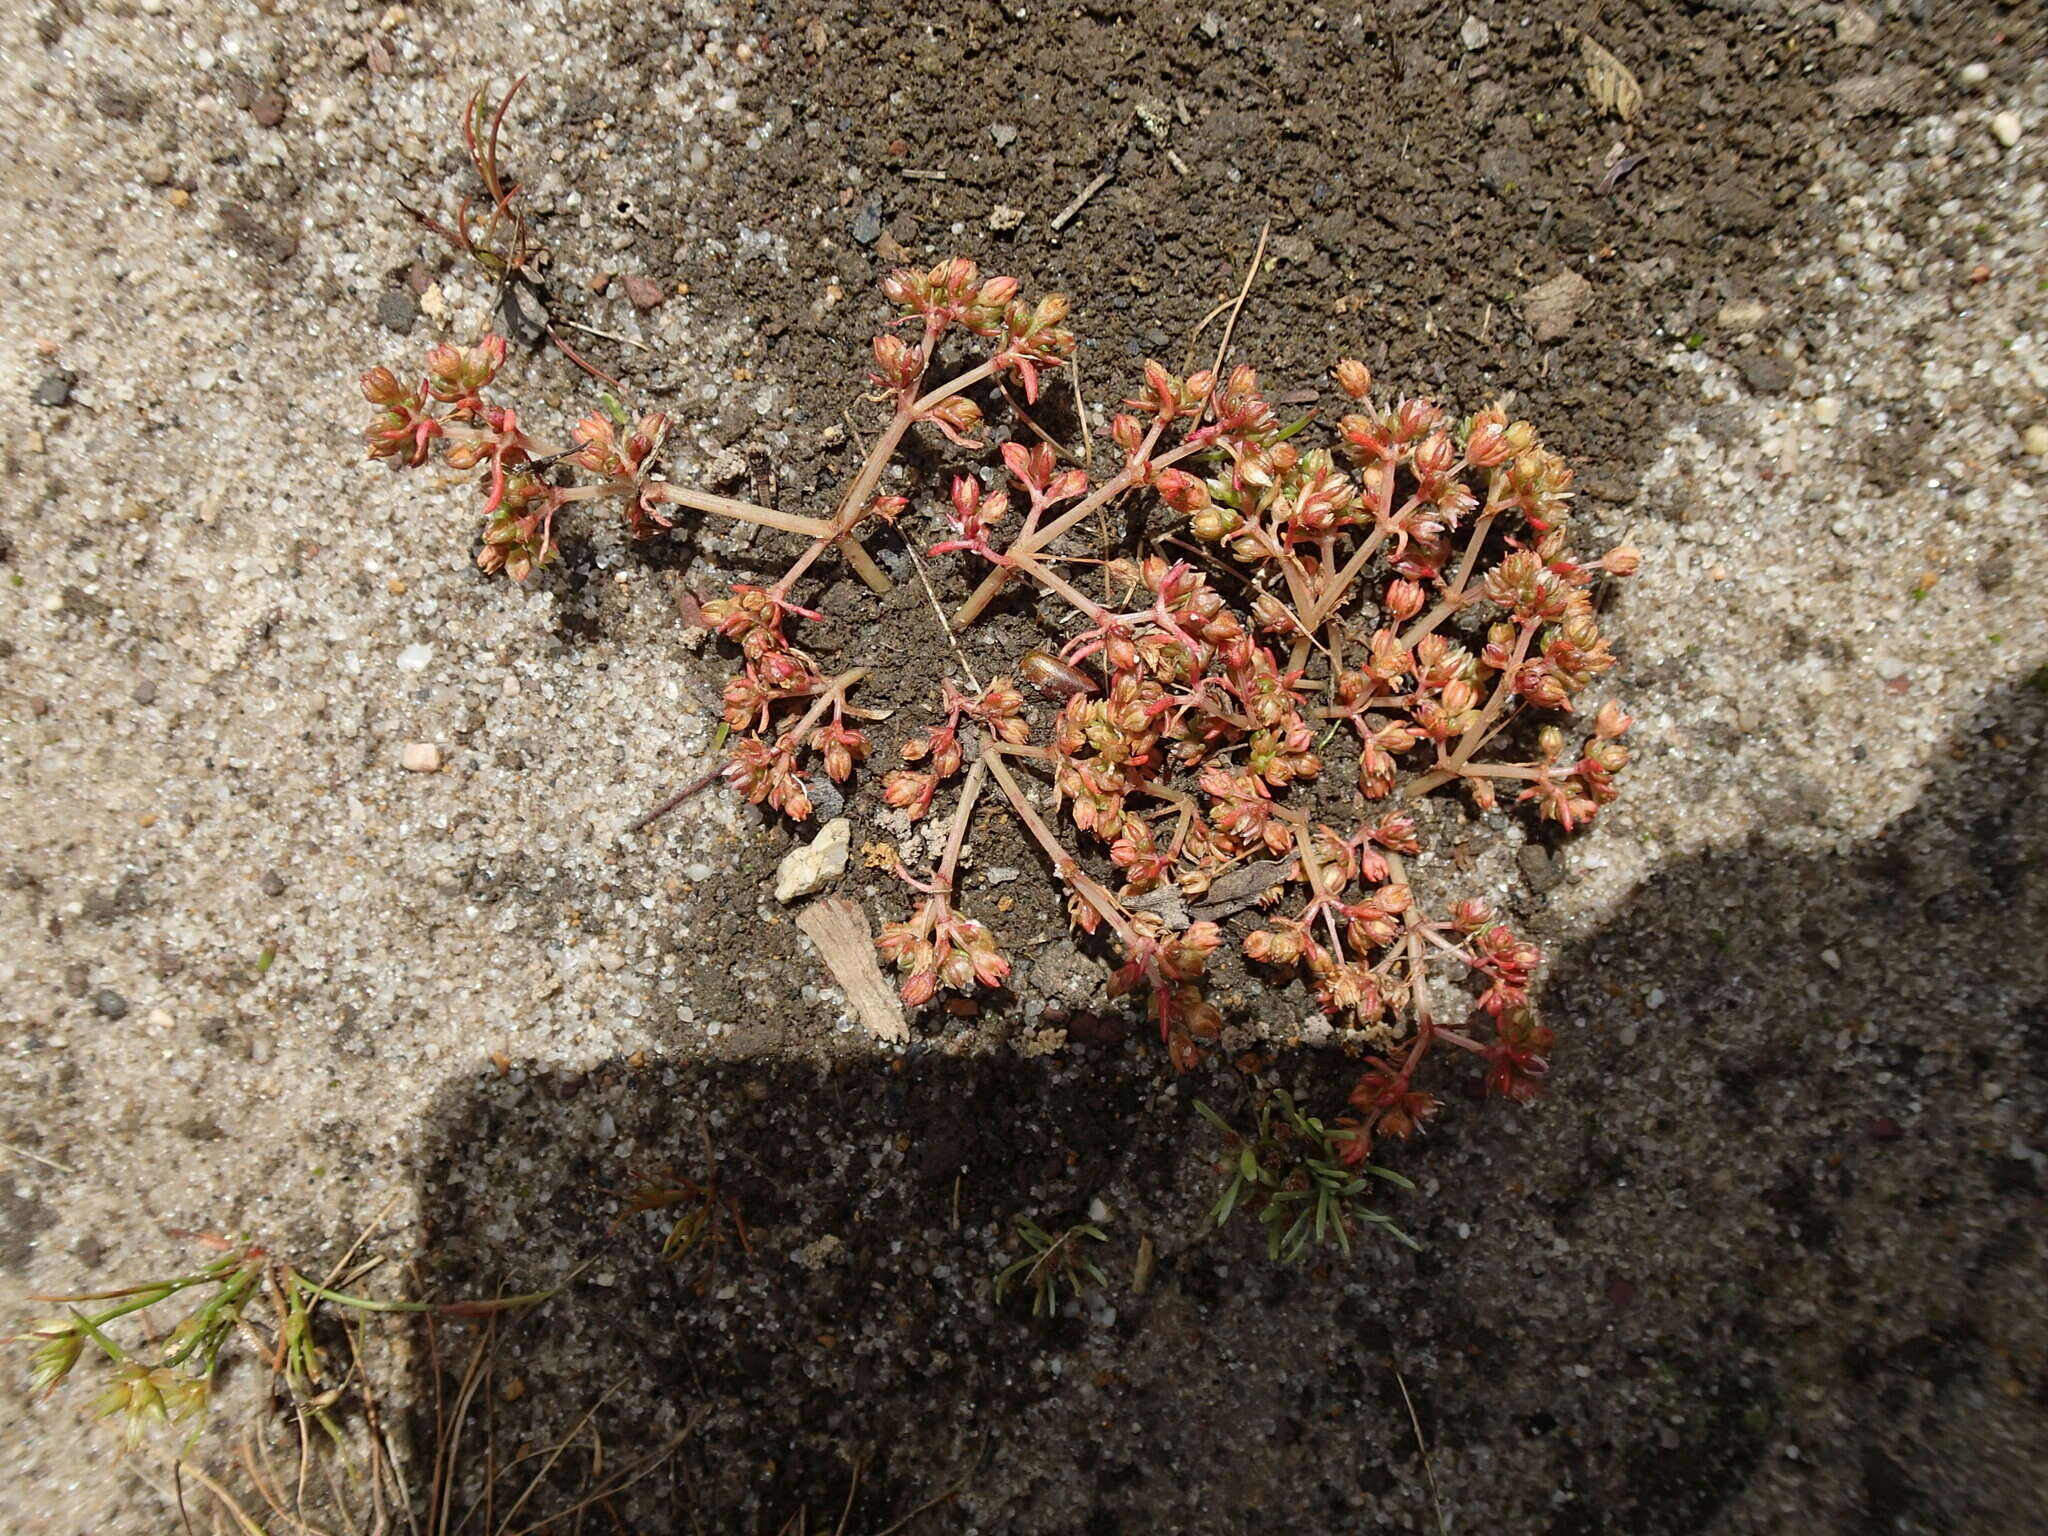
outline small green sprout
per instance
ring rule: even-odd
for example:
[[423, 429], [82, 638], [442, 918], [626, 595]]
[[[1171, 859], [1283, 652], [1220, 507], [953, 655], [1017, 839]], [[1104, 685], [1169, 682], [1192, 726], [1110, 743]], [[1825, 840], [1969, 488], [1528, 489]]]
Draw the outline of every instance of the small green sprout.
[[[292, 1399], [332, 1434], [339, 1434], [325, 1410], [339, 1395], [315, 1338], [315, 1314], [324, 1302], [354, 1317], [383, 1313], [431, 1313], [444, 1318], [474, 1318], [533, 1304], [555, 1294], [551, 1291], [472, 1302], [440, 1303], [382, 1299], [330, 1288], [255, 1246], [202, 1237], [220, 1256], [191, 1272], [96, 1292], [34, 1297], [66, 1309], [32, 1323], [27, 1331], [4, 1341], [33, 1345], [29, 1366], [31, 1390], [44, 1395], [54, 1391], [84, 1359], [104, 1358], [111, 1377], [95, 1404], [98, 1417], [115, 1421], [129, 1446], [139, 1443], [154, 1431], [189, 1422], [197, 1438], [224, 1349], [237, 1338], [257, 1347]], [[130, 1316], [144, 1322], [144, 1347], [133, 1352], [108, 1330]], [[155, 1308], [172, 1301], [188, 1308], [165, 1332]], [[356, 1277], [375, 1266], [373, 1260], [354, 1271]], [[111, 1303], [86, 1311], [86, 1303]]]
[[1029, 1251], [998, 1274], [995, 1284], [995, 1301], [1001, 1306], [1012, 1287], [1022, 1284], [1031, 1287], [1033, 1316], [1050, 1316], [1059, 1309], [1062, 1282], [1073, 1300], [1077, 1300], [1090, 1288], [1107, 1284], [1105, 1274], [1080, 1245], [1081, 1241], [1107, 1242], [1106, 1235], [1097, 1225], [1085, 1223], [1070, 1225], [1056, 1236], [1024, 1217], [1016, 1220], [1016, 1229]]
[[1414, 1183], [1392, 1170], [1371, 1165], [1360, 1168], [1346, 1154], [1358, 1131], [1326, 1127], [1322, 1120], [1304, 1114], [1292, 1096], [1281, 1089], [1258, 1107], [1255, 1133], [1246, 1137], [1203, 1101], [1196, 1101], [1196, 1109], [1235, 1149], [1228, 1165], [1229, 1181], [1211, 1214], [1218, 1227], [1239, 1211], [1254, 1215], [1266, 1229], [1269, 1257], [1278, 1262], [1299, 1263], [1316, 1250], [1333, 1244], [1349, 1257], [1353, 1232], [1371, 1227], [1419, 1252], [1420, 1245], [1383, 1213], [1370, 1208], [1361, 1198], [1375, 1178], [1411, 1191]]

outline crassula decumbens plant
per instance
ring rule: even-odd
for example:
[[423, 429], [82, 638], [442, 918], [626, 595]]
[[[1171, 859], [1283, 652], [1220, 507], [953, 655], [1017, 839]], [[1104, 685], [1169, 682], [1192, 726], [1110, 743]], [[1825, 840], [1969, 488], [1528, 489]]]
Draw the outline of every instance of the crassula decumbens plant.
[[[1065, 298], [1021, 299], [1017, 283], [956, 258], [882, 282], [897, 321], [872, 340], [871, 399], [889, 410], [886, 422], [829, 516], [784, 513], [675, 485], [660, 476], [666, 416], [589, 415], [558, 448], [531, 439], [516, 409], [491, 398], [507, 354], [502, 338], [433, 349], [417, 384], [379, 368], [364, 377], [372, 457], [473, 469], [484, 500], [480, 567], [524, 581], [556, 559], [561, 514], [580, 503], [616, 502], [631, 534], [648, 538], [686, 514], [752, 521], [809, 541], [772, 586], [739, 585], [701, 607], [701, 622], [734, 644], [737, 668], [725, 687], [726, 781], [749, 801], [803, 822], [815, 776], [863, 780], [909, 819], [945, 818], [935, 866], [901, 874], [910, 910], [879, 936], [908, 1005], [1004, 985], [1011, 971], [1000, 934], [960, 909], [955, 892], [970, 815], [984, 794], [1006, 801], [1064, 889], [1072, 926], [1107, 949], [1114, 992], [1139, 1000], [1180, 1069], [1196, 1065], [1224, 1022], [1203, 988], [1210, 957], [1229, 941], [1264, 975], [1297, 975], [1364, 1060], [1342, 1124], [1347, 1157], [1362, 1162], [1376, 1138], [1410, 1136], [1438, 1109], [1423, 1073], [1433, 1060], [1472, 1056], [1489, 1092], [1526, 1102], [1541, 1085], [1553, 1039], [1530, 1005], [1539, 952], [1476, 897], [1422, 897], [1408, 877], [1421, 837], [1414, 802], [1443, 790], [1575, 830], [1615, 798], [1629, 717], [1589, 693], [1614, 662], [1595, 610], [1596, 583], [1633, 572], [1632, 549], [1587, 558], [1568, 539], [1572, 472], [1527, 423], [1491, 406], [1461, 420], [1427, 398], [1381, 399], [1366, 366], [1345, 360], [1333, 372], [1350, 409], [1316, 441], [1311, 419], [1284, 420], [1249, 366], [1178, 376], [1152, 362], [1110, 426], [1116, 452], [1093, 470], [1042, 440], [1030, 415], [1046, 378], [1073, 355]], [[884, 524], [935, 561], [960, 561], [978, 585], [940, 629], [967, 630], [1010, 588], [1066, 610], [1065, 646], [1019, 658], [1014, 677], [952, 677], [893, 768], [871, 763], [857, 667], [827, 677], [804, 650], [797, 583], [829, 554], [877, 591], [889, 585], [860, 540]], [[1092, 597], [1066, 574], [1068, 536], [1113, 503], [1147, 502], [1149, 541], [1108, 564], [1107, 598]], [[882, 493], [885, 470], [912, 432], [941, 440], [959, 465], [928, 503]], [[980, 400], [1016, 427], [999, 441]]]

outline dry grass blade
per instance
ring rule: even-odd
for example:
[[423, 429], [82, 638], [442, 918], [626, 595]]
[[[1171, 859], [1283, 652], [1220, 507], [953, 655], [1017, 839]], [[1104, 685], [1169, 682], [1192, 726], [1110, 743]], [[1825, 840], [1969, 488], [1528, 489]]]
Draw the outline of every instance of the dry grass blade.
[[1447, 1533], [1448, 1527], [1442, 1507], [1428, 1451], [1413, 1403], [1401, 1373], [1396, 1369], [1394, 1373], [1410, 1419], [1424, 1470], [1438, 1527], [1440, 1533]]
[[598, 1503], [610, 1499], [655, 1471], [666, 1462], [695, 1430], [704, 1413], [699, 1409], [670, 1440], [628, 1471], [620, 1474], [577, 1501], [532, 1524], [514, 1530], [510, 1528], [511, 1514], [497, 1528], [495, 1536], [530, 1536], [559, 1527], [562, 1522]]

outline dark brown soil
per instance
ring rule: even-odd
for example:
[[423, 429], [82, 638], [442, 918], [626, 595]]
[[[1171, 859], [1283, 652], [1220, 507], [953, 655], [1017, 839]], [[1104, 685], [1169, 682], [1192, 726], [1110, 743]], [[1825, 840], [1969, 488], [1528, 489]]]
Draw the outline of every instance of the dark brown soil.
[[[709, 1069], [678, 1054], [520, 1085], [496, 1077], [447, 1096], [425, 1166], [438, 1291], [517, 1285], [505, 1255], [604, 1256], [570, 1301], [507, 1336], [505, 1370], [558, 1410], [617, 1385], [630, 1443], [699, 1408], [707, 1415], [672, 1471], [620, 1505], [637, 1530], [775, 1531], [801, 1507], [828, 1529], [862, 1460], [849, 1530], [875, 1530], [952, 1484], [982, 1531], [1433, 1529], [1417, 1435], [1467, 1470], [1439, 1495], [1461, 1529], [1630, 1532], [2025, 1529], [2044, 1438], [2038, 1168], [2000, 1143], [1971, 1084], [2043, 1071], [2040, 978], [2014, 951], [2048, 939], [2032, 854], [2048, 833], [2031, 805], [1962, 825], [1938, 790], [1869, 857], [1801, 863], [1733, 857], [1670, 870], [1632, 903], [1626, 926], [1554, 961], [1549, 1006], [1586, 1024], [1536, 1117], [1454, 1105], [1433, 1141], [1401, 1159], [1424, 1188], [1396, 1205], [1426, 1250], [1280, 1271], [1245, 1233], [1205, 1234], [1213, 1141], [1190, 1112], [1197, 1094], [1237, 1114], [1247, 1090], [1227, 1069], [1173, 1082], [1155, 1042], [1087, 1006], [1057, 1064], [932, 1048], [1016, 1030], [1017, 1000], [972, 1021], [934, 1020], [899, 1064], [830, 1047], [821, 1010], [796, 998], [814, 963], [758, 900], [787, 839], [767, 830], [691, 912], [683, 991], [700, 1015], [776, 1025], [783, 1043]], [[616, 100], [528, 104], [619, 136], [605, 166], [571, 153], [569, 181], [633, 199], [652, 224], [632, 256], [686, 280], [699, 311], [747, 320], [751, 376], [798, 382], [795, 423], [763, 423], [683, 364], [593, 353], [733, 444], [774, 447], [787, 505], [824, 506], [856, 456], [825, 444], [860, 379], [880, 270], [962, 251], [1073, 298], [1090, 395], [1114, 398], [1147, 354], [1178, 364], [1193, 325], [1238, 283], [1263, 226], [1273, 241], [1235, 348], [1280, 389], [1321, 390], [1335, 356], [1363, 355], [1389, 386], [1471, 408], [1506, 390], [1574, 462], [1592, 511], [1628, 503], [1662, 425], [1662, 355], [1738, 296], [1768, 299], [1776, 331], [1806, 324], [1808, 295], [1779, 288], [1819, 130], [1889, 132], [1888, 112], [1849, 122], [1828, 87], [1846, 75], [1925, 65], [1903, 108], [1938, 104], [1944, 61], [2009, 52], [2017, 9], [1927, 6], [1926, 25], [1887, 28], [1887, 52], [1838, 45], [1829, 8], [1771, 4], [1538, 6], [1496, 17], [1483, 50], [1460, 44], [1464, 9], [1424, 2], [1358, 7], [1083, 7], [1016, 20], [997, 7], [824, 6], [815, 13], [777, 12], [748, 105], [778, 128], [675, 206], [652, 86], [690, 43], [650, 23], [619, 47]], [[1857, 1016], [1890, 1018], [1928, 978], [1876, 957], [1811, 1016], [1750, 1027], [1743, 975], [1783, 962], [1786, 922], [1817, 893], [1890, 929], [1886, 956], [1960, 939], [1980, 946], [1948, 988], [2031, 1019], [1989, 1067], [1944, 1056], [1937, 1022], [1905, 1027], [1893, 1071], [1954, 1112], [1954, 1140], [1888, 1136], [1883, 1083], [1844, 1077], [1817, 1042]], [[1110, 1208], [1113, 1324], [992, 1310], [985, 1289], [1014, 1215], [1075, 1220], [1100, 1196]], [[879, 603], [829, 568], [809, 595], [839, 622], [804, 633], [824, 662], [885, 663], [870, 696], [909, 730], [949, 666], [914, 580]], [[697, 1172], [707, 1129], [754, 1249], [664, 1265], [645, 1222], [609, 1244], [602, 1197], [631, 1181], [596, 1129], [606, 1116], [643, 1165]], [[975, 827], [978, 866], [1020, 866], [1001, 927], [1019, 952], [1059, 951], [1060, 903], [1043, 863], [995, 810]], [[1727, 1055], [1635, 1026], [1605, 989], [1620, 953], [1692, 1016], [1731, 1018]], [[1652, 107], [1629, 128], [1593, 110], [1566, 22], [1588, 28], [1636, 70]], [[1521, 312], [1524, 291], [1567, 267], [1593, 280], [1593, 303], [1562, 339], [1536, 344]], [[686, 537], [651, 556], [699, 586], [774, 575], [790, 551], [767, 537], [720, 566]], [[994, 667], [1040, 639], [1046, 620], [1015, 603], [968, 643]], [[739, 224], [787, 241], [787, 266], [692, 250]], [[554, 229], [558, 288], [624, 261]], [[1995, 724], [2023, 740], [2041, 731], [2039, 700], [2022, 696]], [[1298, 1059], [1283, 1077], [1327, 1092], [1343, 1064]], [[1147, 1295], [1127, 1284], [1140, 1232], [1161, 1254]], [[1101, 171], [1113, 178], [1058, 235], [1049, 220]], [[1231, 978], [1238, 1009], [1308, 1007]], [[735, 953], [783, 980], [779, 992], [735, 975]], [[941, 599], [965, 595], [968, 572], [940, 562]], [[809, 1268], [792, 1254], [828, 1234], [842, 1246]], [[1026, 211], [1013, 234], [989, 233], [997, 204]], [[1615, 144], [1642, 161], [1606, 186]], [[952, 1508], [912, 1529], [968, 1529]], [[602, 633], [595, 603], [567, 642]], [[855, 844], [878, 835], [857, 797]], [[620, 880], [659, 881], [659, 855]]]

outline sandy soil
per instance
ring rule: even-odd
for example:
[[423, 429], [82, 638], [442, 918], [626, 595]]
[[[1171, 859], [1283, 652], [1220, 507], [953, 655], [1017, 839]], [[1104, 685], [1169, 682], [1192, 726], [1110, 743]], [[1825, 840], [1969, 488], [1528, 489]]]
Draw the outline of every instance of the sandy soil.
[[[317, 1266], [380, 1217], [375, 1245], [451, 1294], [546, 1283], [602, 1257], [515, 1347], [529, 1400], [572, 1414], [609, 1386], [612, 1441], [646, 1444], [701, 1410], [698, 1439], [625, 1515], [640, 1529], [767, 1530], [834, 1506], [864, 1453], [857, 1528], [878, 1528], [956, 1480], [960, 1498], [913, 1530], [1432, 1529], [1559, 1531], [2029, 1531], [2048, 1519], [2048, 1327], [2038, 1302], [2048, 1110], [2048, 933], [2039, 788], [2048, 765], [2047, 35], [2032, 8], [1731, 3], [1635, 18], [1606, 35], [1644, 79], [1646, 106], [1626, 130], [1587, 102], [1561, 7], [1444, 9], [953, 16], [676, 4], [626, 23], [607, 6], [55, 4], [0, 15], [6, 245], [0, 252], [0, 1302], [178, 1269], [191, 1231], [246, 1233]], [[447, 129], [476, 84], [533, 69], [508, 145], [554, 248], [554, 312], [634, 340], [592, 350], [686, 422], [676, 479], [761, 449], [789, 507], [827, 499], [890, 246], [917, 260], [959, 249], [1074, 295], [1091, 398], [1114, 401], [1141, 353], [1179, 345], [1271, 222], [1284, 241], [1246, 316], [1246, 354], [1310, 385], [1343, 352], [1465, 404], [1510, 387], [1579, 464], [1589, 531], [1647, 556], [1611, 621], [1640, 758], [1599, 829], [1553, 853], [1508, 820], [1476, 828], [1467, 887], [1518, 910], [1552, 956], [1553, 1092], [1527, 1113], [1461, 1103], [1400, 1164], [1422, 1187], [1400, 1213], [1426, 1249], [1279, 1275], [1245, 1234], [1204, 1237], [1208, 1148], [1188, 1101], [1242, 1095], [1224, 1075], [1176, 1085], [1142, 1037], [1038, 1047], [1043, 1005], [919, 1024], [920, 1047], [896, 1058], [863, 1037], [766, 887], [790, 835], [712, 794], [632, 839], [625, 823], [706, 764], [724, 660], [678, 623], [672, 590], [772, 565], [771, 542], [689, 533], [650, 553], [593, 524], [525, 591], [474, 572], [467, 496], [362, 464], [357, 373], [477, 329], [490, 293], [402, 212], [463, 185]], [[83, 1391], [0, 1394], [0, 1525], [28, 1534], [165, 1530], [161, 1456], [116, 1464]], [[704, 1285], [606, 1232], [631, 1169], [691, 1162], [712, 1131], [758, 1250]], [[1107, 1213], [1112, 1287], [1048, 1327], [993, 1309], [988, 1292], [1014, 1214], [1087, 1211]], [[1595, 277], [1593, 307], [1553, 346], [1517, 319], [1520, 294], [1564, 265]], [[539, 415], [588, 407], [576, 372], [546, 354], [524, 364]], [[601, 272], [652, 276], [670, 296], [651, 312], [585, 285]], [[1117, 178], [1061, 235], [1048, 220], [1105, 163]], [[393, 1410], [431, 1398], [423, 1366], [398, 1362]], [[1127, 1283], [1141, 1234], [1163, 1255], [1142, 1297]], [[1613, 144], [1651, 158], [1602, 193]], [[405, 745], [438, 744], [441, 773], [403, 772]], [[1336, 1081], [1311, 1057], [1277, 1069], [1307, 1089]]]

